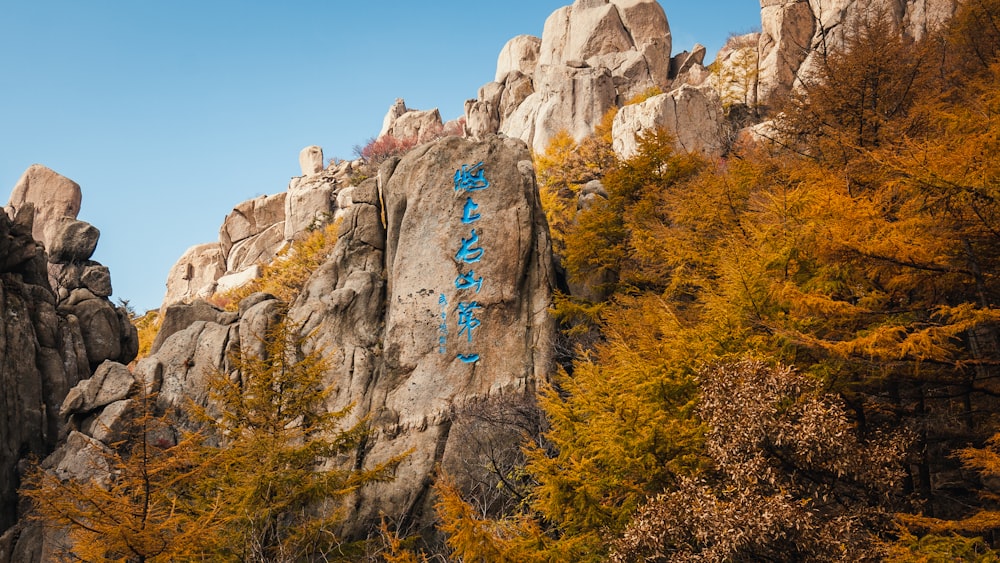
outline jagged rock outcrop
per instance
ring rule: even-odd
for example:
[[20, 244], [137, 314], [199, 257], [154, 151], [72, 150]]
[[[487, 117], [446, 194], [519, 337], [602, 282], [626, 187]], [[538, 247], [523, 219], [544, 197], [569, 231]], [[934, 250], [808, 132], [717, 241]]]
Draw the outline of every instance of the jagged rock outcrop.
[[[27, 533], [19, 544], [20, 531], [2, 534], [15, 523], [21, 509], [16, 495], [22, 463], [30, 456], [46, 457], [70, 431], [62, 408], [67, 395], [80, 381], [89, 382], [94, 369], [118, 361], [127, 363], [135, 357], [138, 346], [137, 336], [124, 309], [110, 304], [111, 284], [108, 268], [90, 260], [99, 235], [95, 227], [76, 219], [81, 197], [79, 185], [40, 165], [33, 165], [21, 177], [6, 208], [0, 211], [0, 535], [0, 561], [34, 561], [43, 553], [37, 537]], [[92, 407], [108, 398], [100, 384], [80, 402]]]
[[34, 206], [35, 214], [32, 229], [32, 236], [47, 248], [51, 247], [50, 229], [64, 217], [76, 218], [80, 210], [82, 199], [81, 188], [77, 183], [40, 164], [33, 164], [22, 175], [13, 189], [7, 206], [15, 209], [19, 209], [30, 203]]
[[387, 135], [399, 139], [411, 139], [417, 142], [425, 142], [439, 136], [444, 126], [439, 110], [435, 108], [430, 110], [418, 110], [407, 108], [403, 99], [397, 98], [385, 116], [382, 129], [379, 135], [380, 138]]
[[226, 218], [220, 230], [219, 237], [227, 272], [240, 272], [252, 266], [271, 261], [285, 244], [285, 228], [286, 192], [270, 196], [263, 196], [240, 203]]
[[758, 45], [759, 69], [759, 83], [756, 98], [758, 103], [766, 106], [773, 103], [813, 73], [826, 52], [843, 47], [846, 29], [855, 29], [867, 18], [885, 17], [912, 38], [917, 39], [946, 22], [955, 12], [958, 0], [880, 0], [872, 2], [856, 0], [761, 0], [761, 32]]
[[670, 84], [671, 35], [668, 22], [661, 6], [653, 0], [578, 0], [571, 5], [559, 9], [547, 18], [541, 39], [524, 36], [515, 37], [503, 48], [498, 59], [496, 81], [481, 88], [477, 99], [466, 103], [467, 134], [475, 139], [497, 132], [526, 141], [537, 151], [543, 151], [555, 133], [565, 129], [578, 139], [589, 134], [607, 110], [654, 86], [666, 91]]
[[167, 292], [164, 298], [164, 304], [180, 303], [188, 299], [206, 299], [215, 293], [218, 279], [227, 273], [221, 245], [216, 242], [202, 244], [191, 247], [182, 255], [170, 270], [166, 282]]
[[[353, 463], [368, 467], [411, 450], [391, 483], [373, 485], [359, 492], [347, 532], [360, 533], [384, 512], [418, 525], [430, 517], [428, 494], [438, 466], [461, 477], [463, 443], [452, 440], [455, 409], [481, 400], [530, 397], [551, 368], [553, 326], [548, 314], [552, 281], [551, 251], [528, 148], [523, 142], [494, 136], [480, 143], [451, 136], [419, 147], [402, 158], [386, 162], [376, 176], [351, 189], [352, 205], [344, 210], [338, 240], [330, 257], [310, 278], [300, 296], [289, 308], [288, 318], [314, 337], [309, 344], [327, 354], [331, 367], [326, 381], [334, 390], [327, 407], [338, 410], [353, 404], [349, 422], [369, 418], [373, 433]], [[167, 308], [164, 326], [168, 334], [154, 346], [156, 352], [136, 365], [136, 376], [157, 392], [160, 406], [171, 409], [190, 400], [206, 405], [205, 376], [213, 369], [228, 369], [228, 354], [235, 349], [252, 350], [278, 313], [279, 304], [273, 297], [258, 293], [241, 302], [239, 314], [221, 312], [204, 303]]]
[[[761, 0], [762, 32], [732, 38], [717, 56], [712, 71], [705, 67], [705, 49], [699, 45], [671, 58], [670, 28], [662, 8], [654, 0], [580, 0], [558, 10], [548, 17], [541, 39], [518, 35], [504, 46], [498, 58], [495, 81], [480, 88], [477, 98], [465, 102], [466, 135], [475, 139], [497, 132], [524, 140], [541, 153], [555, 134], [563, 129], [579, 140], [591, 133], [605, 111], [657, 86], [666, 96], [619, 116], [615, 144], [619, 156], [629, 156], [635, 148], [634, 134], [655, 127], [666, 127], [679, 138], [678, 148], [716, 155], [725, 151], [729, 132], [753, 124], [746, 121], [791, 91], [815, 70], [825, 52], [843, 47], [845, 30], [858, 25], [858, 21], [882, 14], [915, 39], [947, 20], [954, 12], [957, 0], [881, 0], [872, 3], [853, 0]], [[727, 116], [734, 107], [738, 110], [732, 119]]]
[[350, 205], [349, 195], [344, 191], [349, 187], [351, 175], [360, 162], [340, 161], [318, 171], [316, 167], [322, 162], [322, 148], [310, 145], [299, 152], [303, 176], [292, 178], [286, 192], [256, 198], [238, 204], [220, 226], [218, 242], [206, 243], [189, 248], [173, 266], [168, 276], [162, 310], [173, 304], [208, 298], [215, 293], [239, 287], [259, 277], [262, 265], [269, 263], [287, 244], [311, 229], [318, 228], [335, 220], [338, 212]]
[[613, 149], [622, 158], [629, 158], [637, 152], [638, 145], [637, 138], [640, 133], [661, 128], [674, 132], [677, 145], [681, 150], [706, 154], [719, 154], [724, 148], [720, 125], [723, 119], [721, 102], [712, 88], [700, 88], [682, 84], [680, 88], [650, 98], [640, 103], [622, 107], [616, 115], [612, 125]]

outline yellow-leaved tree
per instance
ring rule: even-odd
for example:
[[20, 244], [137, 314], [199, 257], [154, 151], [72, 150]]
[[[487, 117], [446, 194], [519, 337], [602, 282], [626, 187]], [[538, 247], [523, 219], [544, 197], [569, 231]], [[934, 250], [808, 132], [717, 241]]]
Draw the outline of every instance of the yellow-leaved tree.
[[48, 524], [68, 528], [71, 541], [65, 554], [81, 561], [207, 561], [284, 562], [307, 560], [354, 561], [364, 551], [360, 545], [346, 545], [338, 535], [349, 495], [367, 483], [389, 479], [399, 458], [366, 470], [354, 468], [356, 449], [368, 431], [363, 421], [346, 428], [341, 427], [347, 411], [328, 412], [324, 404], [331, 390], [322, 383], [327, 366], [320, 352], [303, 353], [305, 338], [283, 317], [260, 336], [263, 354], [243, 353], [231, 358], [232, 372], [215, 374], [210, 378], [211, 399], [207, 408], [189, 407], [204, 426], [203, 432], [184, 434], [176, 443], [157, 429], [167, 425], [166, 419], [142, 415], [135, 420], [135, 431], [97, 456], [105, 468], [91, 479], [63, 478], [43, 468], [35, 468], [21, 491], [34, 501], [38, 517]]

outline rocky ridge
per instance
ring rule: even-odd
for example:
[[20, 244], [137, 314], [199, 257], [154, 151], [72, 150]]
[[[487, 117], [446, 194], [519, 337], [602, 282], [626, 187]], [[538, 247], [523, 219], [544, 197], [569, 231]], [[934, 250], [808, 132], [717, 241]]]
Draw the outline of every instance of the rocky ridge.
[[[78, 219], [80, 187], [40, 165], [26, 171], [0, 218], [0, 379], [6, 420], [0, 426], [0, 531], [14, 523], [18, 466], [27, 454], [48, 455], [46, 466], [63, 475], [78, 473], [111, 441], [140, 394], [156, 391], [161, 409], [175, 409], [190, 399], [206, 405], [205, 377], [214, 369], [229, 371], [228, 354], [260, 345], [257, 339], [287, 306], [289, 318], [316, 335], [312, 343], [333, 357], [327, 383], [336, 388], [329, 409], [355, 404], [353, 419], [370, 416], [374, 436], [353, 462], [370, 465], [411, 450], [393, 482], [360, 491], [351, 520], [358, 534], [383, 511], [410, 525], [425, 522], [435, 466], [457, 472], [468, 467], [469, 445], [481, 431], [456, 414], [473, 404], [530, 397], [551, 368], [552, 326], [546, 312], [553, 277], [547, 231], [537, 197], [529, 149], [540, 150], [562, 128], [579, 138], [588, 134], [607, 109], [623, 105], [613, 122], [614, 148], [623, 157], [635, 150], [635, 134], [659, 126], [673, 130], [681, 149], [717, 154], [725, 150], [726, 119], [733, 106], [765, 107], [804, 79], [825, 48], [838, 45], [848, 24], [878, 7], [850, 0], [761, 0], [762, 32], [733, 38], [706, 69], [704, 47], [671, 56], [671, 34], [663, 9], [653, 0], [579, 0], [549, 16], [542, 38], [519, 36], [507, 43], [499, 55], [495, 79], [465, 105], [468, 140], [451, 137], [427, 144], [382, 166], [375, 177], [352, 185], [358, 161], [325, 165], [320, 147], [306, 147], [299, 156], [303, 175], [292, 179], [285, 192], [240, 203], [223, 221], [218, 241], [190, 248], [170, 272], [163, 308], [163, 327], [150, 355], [130, 372], [123, 366], [135, 356], [135, 335], [124, 310], [112, 304], [108, 269], [90, 259], [100, 233]], [[252, 279], [287, 244], [305, 230], [341, 218], [338, 244], [293, 304], [283, 304], [265, 293], [245, 298], [237, 312], [223, 312], [201, 299]], [[954, 0], [884, 0], [880, 4], [915, 37], [953, 13]], [[399, 99], [386, 116], [381, 135], [419, 137], [441, 127], [440, 113], [412, 111]], [[14, 527], [0, 539], [0, 561], [46, 561], [47, 546], [34, 531]], [[663, 92], [633, 105], [626, 102], [654, 87]]]
[[[77, 219], [82, 195], [78, 184], [43, 166], [33, 164], [20, 178], [6, 207], [0, 211], [0, 397], [0, 521], [0, 531], [12, 527], [19, 513], [17, 493], [23, 463], [31, 456], [46, 457], [73, 433], [64, 404], [65, 398], [87, 385], [93, 390], [73, 413], [89, 413], [98, 402], [112, 403], [109, 393], [101, 393], [103, 376], [92, 379], [93, 373], [129, 374], [124, 365], [136, 357], [139, 339], [125, 309], [110, 302], [112, 290], [109, 269], [91, 259], [99, 238], [98, 229]], [[20, 551], [13, 551], [12, 533], [0, 538], [0, 560], [36, 561], [40, 542], [24, 542]], [[31, 557], [24, 549], [34, 550]]]
[[[865, 18], [885, 17], [916, 39], [945, 21], [955, 12], [956, 0], [881, 0], [875, 3], [852, 0], [761, 0], [761, 32], [731, 38], [707, 68], [705, 48], [699, 45], [672, 56], [670, 26], [661, 6], [653, 0], [579, 0], [553, 13], [546, 22], [541, 38], [524, 35], [511, 39], [499, 53], [495, 80], [481, 87], [476, 98], [465, 103], [466, 133], [472, 138], [497, 132], [526, 141], [536, 152], [543, 152], [556, 133], [565, 130], [578, 141], [590, 134], [606, 111], [614, 107], [622, 108], [613, 123], [614, 148], [621, 158], [634, 154], [636, 133], [664, 126], [678, 137], [678, 149], [716, 155], [726, 152], [734, 130], [755, 124], [751, 121], [813, 75], [826, 52], [843, 46], [846, 31]], [[659, 94], [630, 106], [638, 95], [659, 90]]]
[[[428, 494], [437, 466], [451, 471], [463, 466], [465, 444], [450, 438], [457, 408], [484, 401], [523, 400], [550, 371], [553, 325], [547, 314], [553, 278], [548, 232], [538, 199], [530, 153], [523, 142], [493, 136], [479, 143], [451, 136], [419, 147], [402, 158], [386, 162], [375, 177], [348, 188], [352, 204], [337, 210], [342, 215], [336, 246], [326, 262], [312, 275], [298, 299], [288, 307], [288, 318], [312, 337], [311, 345], [326, 353], [332, 366], [326, 382], [335, 390], [328, 407], [334, 411], [355, 404], [348, 424], [368, 417], [374, 433], [355, 463], [368, 467], [409, 451], [391, 483], [373, 485], [360, 492], [350, 532], [361, 533], [384, 512], [419, 525], [429, 515]], [[168, 306], [151, 355], [136, 364], [136, 378], [150, 383], [162, 408], [171, 409], [189, 399], [206, 404], [206, 376], [215, 369], [227, 370], [229, 353], [261, 344], [254, 335], [264, 334], [284, 306], [267, 294], [256, 294], [240, 302], [239, 313], [226, 313], [202, 301]]]
[[341, 216], [351, 203], [350, 177], [361, 161], [343, 161], [328, 167], [324, 165], [322, 147], [308, 146], [299, 153], [302, 176], [292, 178], [285, 192], [263, 196], [240, 203], [227, 215], [220, 227], [218, 241], [193, 246], [182, 255], [169, 272], [161, 312], [171, 305], [209, 297], [243, 285], [260, 276], [262, 264], [270, 263], [287, 244], [307, 231], [329, 223]]

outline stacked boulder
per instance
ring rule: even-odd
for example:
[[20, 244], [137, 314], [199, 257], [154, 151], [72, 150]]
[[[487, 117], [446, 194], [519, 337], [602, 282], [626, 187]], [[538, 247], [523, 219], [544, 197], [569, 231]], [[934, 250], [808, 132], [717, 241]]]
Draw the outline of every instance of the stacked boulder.
[[678, 77], [694, 72], [707, 73], [701, 65], [704, 59], [704, 47], [671, 58], [672, 39], [667, 18], [661, 6], [654, 0], [580, 0], [558, 10], [547, 19], [541, 39], [529, 36], [517, 36], [506, 44], [499, 55], [495, 81], [482, 87], [477, 99], [466, 102], [467, 133], [474, 138], [497, 132], [526, 141], [537, 152], [543, 152], [557, 132], [566, 131], [578, 141], [592, 133], [605, 113], [651, 91], [661, 92], [657, 99], [620, 118], [615, 124], [616, 148], [628, 157], [638, 131], [656, 127], [668, 127], [678, 135], [680, 148], [715, 153], [722, 149], [719, 134], [722, 110], [713, 88], [688, 85], [687, 90], [674, 89]]
[[[15, 561], [39, 560], [38, 542], [24, 541], [19, 551], [14, 550], [13, 541], [21, 532], [11, 527], [24, 507], [19, 507], [16, 492], [25, 460], [30, 456], [45, 457], [73, 431], [67, 422], [71, 412], [63, 407], [66, 398], [78, 384], [95, 387], [94, 397], [103, 402], [109, 393], [96, 392], [105, 385], [90, 383], [93, 372], [129, 373], [124, 364], [135, 359], [139, 340], [125, 310], [110, 303], [111, 285], [108, 269], [91, 259], [100, 235], [95, 227], [76, 219], [82, 198], [79, 185], [42, 165], [32, 165], [20, 178], [6, 207], [0, 210], [0, 402], [5, 406], [0, 411], [0, 534], [0, 555]], [[79, 408], [96, 409], [94, 401], [82, 401]]]
[[99, 241], [100, 233], [97, 228], [77, 218], [82, 198], [80, 185], [37, 163], [27, 169], [14, 188], [7, 207], [13, 216], [34, 208], [32, 235], [47, 251], [47, 272], [51, 288], [55, 291], [58, 309], [78, 322], [85, 346], [87, 360], [91, 369], [108, 360], [129, 363], [138, 353], [138, 337], [125, 309], [112, 304], [109, 298], [113, 292], [108, 268], [91, 259]]
[[271, 262], [286, 245], [308, 231], [332, 222], [351, 204], [349, 178], [360, 163], [344, 161], [324, 167], [322, 147], [308, 146], [299, 153], [302, 176], [292, 178], [286, 192], [260, 197], [240, 203], [227, 216], [219, 229], [219, 241], [193, 246], [184, 253], [171, 269], [166, 283], [167, 289], [160, 312], [170, 305], [204, 299], [243, 285], [259, 277], [262, 266]]

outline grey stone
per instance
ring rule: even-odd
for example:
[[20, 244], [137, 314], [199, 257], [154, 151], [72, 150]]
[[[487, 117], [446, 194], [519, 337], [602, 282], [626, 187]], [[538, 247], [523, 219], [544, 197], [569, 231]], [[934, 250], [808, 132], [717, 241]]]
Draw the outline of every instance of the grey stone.
[[43, 243], [46, 247], [50, 247], [52, 242], [48, 235], [49, 228], [64, 217], [75, 219], [79, 212], [82, 200], [82, 193], [79, 185], [71, 180], [40, 164], [32, 164], [22, 175], [13, 189], [8, 205], [17, 211], [27, 204], [32, 204], [34, 211], [32, 233], [34, 239]]
[[89, 260], [93, 254], [99, 241], [100, 233], [98, 229], [89, 223], [69, 217], [63, 217], [53, 222], [47, 227], [49, 260], [53, 262], [81, 262]]
[[81, 414], [90, 412], [114, 402], [124, 400], [137, 390], [137, 382], [128, 368], [117, 362], [105, 361], [97, 369], [92, 377], [81, 381], [70, 390], [60, 410], [60, 415], [64, 417], [74, 414]]
[[80, 281], [84, 285], [95, 295], [99, 297], [109, 297], [113, 291], [111, 283], [110, 270], [106, 267], [99, 264], [91, 264], [84, 268]]
[[121, 323], [115, 307], [106, 299], [93, 298], [82, 301], [73, 307], [73, 311], [79, 321], [88, 360], [91, 366], [95, 366], [106, 360], [121, 360], [123, 355], [122, 343], [123, 337]]
[[194, 323], [200, 321], [215, 322], [222, 311], [204, 300], [196, 300], [189, 304], [175, 304], [167, 307], [162, 313], [163, 318], [160, 329], [151, 346], [150, 355], [155, 354], [167, 339], [175, 333], [185, 329]]

